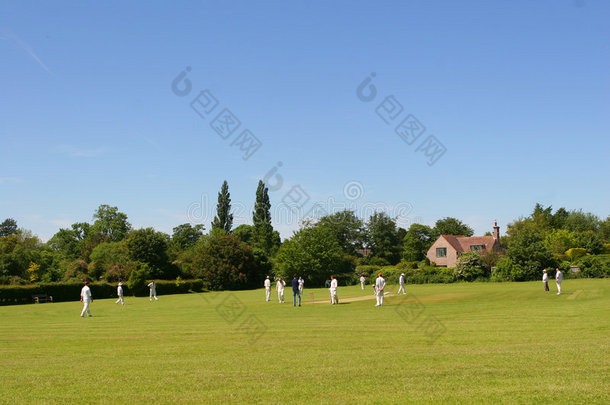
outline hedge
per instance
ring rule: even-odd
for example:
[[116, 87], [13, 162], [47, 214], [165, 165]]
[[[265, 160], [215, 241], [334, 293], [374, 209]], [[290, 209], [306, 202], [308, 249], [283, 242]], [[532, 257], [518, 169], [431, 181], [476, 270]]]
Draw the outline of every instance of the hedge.
[[388, 284], [397, 284], [401, 273], [405, 273], [405, 280], [407, 284], [447, 283], [454, 283], [456, 279], [453, 268], [427, 266], [423, 266], [419, 268], [414, 268], [414, 262], [404, 262], [393, 266], [357, 266], [355, 273], [359, 276], [363, 274], [367, 280], [367, 283], [371, 284], [375, 282], [379, 272], [382, 272], [384, 278]]
[[[32, 295], [39, 295], [44, 294], [48, 296], [52, 296], [54, 302], [76, 301], [80, 300], [80, 293], [83, 283], [42, 283], [31, 285], [0, 285], [0, 305], [7, 305], [33, 303]], [[182, 294], [192, 292], [199, 292], [203, 291], [204, 284], [202, 280], [160, 280], [156, 282], [158, 295]], [[116, 298], [117, 283], [94, 282], [90, 284], [93, 299]], [[123, 285], [124, 296], [133, 295], [125, 282]], [[138, 296], [148, 295], [146, 290], [146, 294], [137, 293]]]

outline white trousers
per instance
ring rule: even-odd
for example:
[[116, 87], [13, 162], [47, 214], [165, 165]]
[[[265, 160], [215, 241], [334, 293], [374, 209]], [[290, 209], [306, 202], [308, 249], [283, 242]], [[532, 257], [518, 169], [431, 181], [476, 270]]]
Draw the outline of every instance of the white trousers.
[[338, 304], [338, 302], [337, 289], [333, 288], [334, 289], [330, 289], [331, 304]]
[[383, 304], [384, 291], [379, 291], [377, 294], [376, 298], [377, 300], [377, 304], [378, 306], [382, 306]]
[[284, 303], [284, 290], [278, 290], [278, 297], [279, 303]]
[[271, 290], [270, 287], [267, 287], [265, 288], [266, 292], [265, 290], [266, 296], [266, 301], [270, 301]]
[[155, 300], [158, 300], [156, 293], [156, 290], [152, 290], [151, 288], [150, 292], [150, 296], [149, 294], [150, 300], [151, 302], [152, 300], [153, 296]]
[[363, 282], [361, 282], [361, 289], [364, 290], [365, 288], [365, 283]]
[[400, 284], [399, 289], [397, 293], [397, 295], [401, 293], [401, 291], [405, 294], [406, 294], [405, 287], [404, 289], [404, 284]]
[[556, 285], [557, 285], [557, 289], [559, 294], [561, 293], [561, 282], [557, 282]]
[[83, 318], [86, 312], [90, 317], [91, 315], [89, 308], [90, 302], [89, 300], [84, 300], [83, 303], [83, 309], [80, 316]]
[[118, 304], [120, 302], [123, 306], [124, 304], [124, 299], [122, 295], [120, 296], [119, 297], [115, 303], [116, 304]]

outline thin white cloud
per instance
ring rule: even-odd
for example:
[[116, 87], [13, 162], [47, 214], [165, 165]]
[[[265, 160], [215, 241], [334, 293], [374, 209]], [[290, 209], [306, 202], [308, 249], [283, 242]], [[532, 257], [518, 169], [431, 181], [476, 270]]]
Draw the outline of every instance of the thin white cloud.
[[29, 44], [24, 41], [16, 35], [12, 33], [6, 33], [6, 31], [0, 39], [9, 41], [15, 44], [19, 48], [23, 50], [33, 59], [46, 71], [51, 74], [52, 74], [51, 70], [46, 66], [34, 51]]
[[0, 177], [0, 184], [19, 183], [21, 183], [23, 180], [21, 178], [13, 177]]
[[70, 228], [71, 225], [76, 222], [76, 221], [64, 219], [53, 219], [55, 220], [50, 220], [49, 222], [61, 228]]
[[56, 148], [56, 151], [62, 154], [73, 157], [96, 157], [102, 155], [106, 152], [106, 148], [101, 147], [90, 149], [84, 148], [80, 148], [70, 145], [61, 145]]

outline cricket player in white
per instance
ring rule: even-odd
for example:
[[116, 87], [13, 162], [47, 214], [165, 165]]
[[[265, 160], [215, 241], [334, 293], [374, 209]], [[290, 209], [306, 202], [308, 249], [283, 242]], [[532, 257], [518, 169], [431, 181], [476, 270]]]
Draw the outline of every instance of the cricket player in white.
[[558, 267], [556, 270], [556, 282], [557, 288], [558, 290], [557, 295], [560, 295], [561, 293], [561, 284], [563, 276], [561, 271]]
[[118, 298], [115, 304], [117, 304], [120, 302], [123, 306], [124, 304], [123, 291], [122, 284], [123, 283], [119, 282], [117, 288], [117, 292]]
[[365, 282], [366, 280], [363, 274], [362, 274], [360, 278], [361, 285], [361, 289], [364, 290], [365, 288]]
[[269, 276], [267, 276], [264, 282], [265, 291], [266, 295], [266, 300], [267, 302], [270, 301], [271, 289], [271, 284]]
[[299, 293], [302, 297], [303, 294], [304, 284], [304, 279], [301, 277], [299, 277], [298, 281], [298, 285]]
[[80, 301], [83, 302], [83, 309], [80, 316], [84, 318], [85, 314], [86, 312], [90, 318], [92, 316], [89, 309], [90, 302], [92, 301], [92, 296], [91, 291], [88, 285], [90, 283], [87, 281], [85, 281], [85, 284], [81, 290]]
[[152, 280], [151, 283], [148, 284], [149, 289], [150, 289], [149, 299], [151, 302], [154, 296], [155, 301], [158, 300], [156, 292], [156, 284], [154, 280]]
[[402, 290], [403, 294], [406, 294], [405, 288], [404, 283], [405, 285], [405, 277], [404, 273], [402, 273], [399, 279], [399, 289], [397, 293], [397, 295], [401, 293]]
[[383, 304], [384, 291], [385, 285], [385, 281], [382, 276], [382, 273], [379, 273], [378, 277], [375, 284], [377, 291], [377, 302], [376, 306], [382, 306]]
[[545, 290], [545, 291], [549, 291], [548, 285], [548, 281], [549, 277], [548, 276], [547, 271], [545, 268], [543, 271], [543, 276], [542, 280]]
[[279, 303], [284, 303], [284, 288], [286, 284], [285, 283], [282, 278], [279, 278], [276, 285], [276, 291], [277, 289]]
[[337, 293], [338, 283], [337, 279], [332, 276], [331, 275], [330, 293], [331, 301], [331, 305], [338, 304], [338, 298]]

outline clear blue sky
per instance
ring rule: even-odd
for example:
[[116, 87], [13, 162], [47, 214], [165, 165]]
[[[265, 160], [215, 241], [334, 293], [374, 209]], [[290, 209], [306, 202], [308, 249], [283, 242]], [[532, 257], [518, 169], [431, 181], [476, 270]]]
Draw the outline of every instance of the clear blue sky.
[[[291, 187], [299, 185], [310, 198], [301, 209], [307, 211], [317, 203], [329, 211], [349, 207], [364, 215], [383, 207], [405, 227], [414, 221], [431, 225], [442, 216], [458, 217], [483, 235], [497, 218], [503, 232], [508, 222], [531, 212], [535, 203], [588, 211], [605, 218], [610, 212], [610, 74], [610, 2], [598, 0], [509, 0], [501, 1], [321, 1], [61, 2], [5, 1], [0, 4], [0, 220], [11, 216], [45, 240], [70, 223], [92, 220], [93, 211], [102, 203], [120, 207], [136, 228], [151, 226], [165, 232], [184, 222], [210, 224], [221, 183], [227, 179], [236, 212], [236, 224], [250, 222], [257, 182], [280, 161], [281, 188], [269, 193], [276, 211]], [[427, 129], [409, 146], [393, 130], [410, 113]], [[225, 141], [209, 124], [226, 107], [242, 122]], [[246, 161], [234, 140], [247, 128], [263, 143]], [[191, 108], [191, 102], [206, 88], [219, 103], [204, 119]], [[286, 238], [297, 228], [301, 213], [290, 215], [274, 213], [275, 226]], [[420, 147], [433, 134], [447, 150], [432, 166]], [[390, 95], [404, 107], [400, 115], [392, 113], [387, 125], [375, 110]], [[357, 97], [356, 87], [373, 72], [376, 98], [366, 103]], [[183, 97], [173, 93], [172, 81], [188, 66], [191, 92]]]

